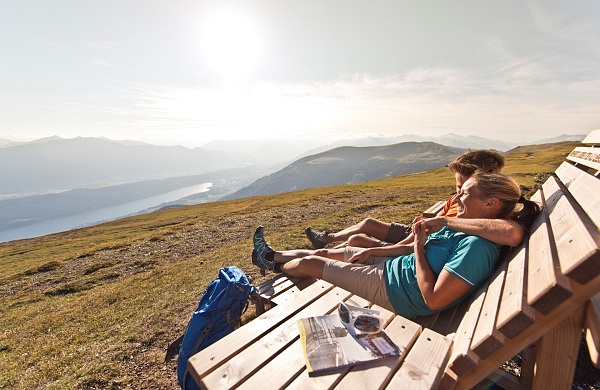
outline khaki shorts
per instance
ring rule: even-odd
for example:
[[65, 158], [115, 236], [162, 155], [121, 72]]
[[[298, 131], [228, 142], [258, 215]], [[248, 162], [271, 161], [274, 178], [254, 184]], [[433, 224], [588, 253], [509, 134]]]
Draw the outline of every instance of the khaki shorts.
[[[370, 257], [366, 264], [360, 264], [348, 263], [344, 261], [332, 260], [327, 261], [323, 270], [323, 280], [333, 284], [393, 312], [394, 310], [389, 299], [386, 288], [384, 273], [385, 263], [390, 257]], [[345, 247], [344, 258], [347, 262], [355, 250], [364, 248]]]

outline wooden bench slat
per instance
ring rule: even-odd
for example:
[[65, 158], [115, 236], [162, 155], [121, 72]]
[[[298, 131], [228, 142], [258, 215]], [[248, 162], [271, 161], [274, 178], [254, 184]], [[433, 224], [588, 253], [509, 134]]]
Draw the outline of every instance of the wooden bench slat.
[[587, 144], [600, 144], [600, 129], [592, 131], [591, 131], [582, 142], [582, 143]]
[[430, 328], [436, 321], [439, 315], [437, 312], [432, 314], [423, 316], [417, 316], [412, 319], [415, 322], [420, 325], [424, 328]]
[[549, 202], [551, 224], [561, 270], [564, 274], [578, 282], [584, 284], [600, 273], [600, 234], [577, 204], [566, 194], [555, 178], [551, 177], [544, 185], [545, 193], [551, 192], [557, 199], [551, 206]]
[[525, 297], [527, 274], [527, 266], [526, 257], [529, 238], [525, 237], [523, 244], [519, 247], [512, 250], [512, 256], [509, 260], [502, 297], [498, 311], [497, 327], [499, 331], [509, 338], [513, 338], [522, 331], [532, 324], [535, 320], [535, 310], [527, 304], [526, 295]]
[[[311, 388], [320, 389], [329, 387], [338, 382], [341, 378], [345, 379], [348, 373], [352, 374], [351, 367], [327, 374], [316, 384], [315, 377], [309, 377], [306, 369], [301, 340], [299, 339], [270, 361], [241, 385], [239, 389], [276, 388], [299, 388], [304, 389]], [[421, 331], [419, 326], [398, 316], [402, 321], [396, 321], [403, 326], [407, 337], [412, 332], [409, 340], [413, 340], [408, 344], [398, 343], [398, 338], [391, 337], [397, 333], [392, 333], [394, 327], [388, 325], [386, 330], [394, 342], [403, 350], [410, 347]], [[372, 369], [384, 372], [383, 378], [394, 364], [401, 364], [388, 360], [369, 363], [360, 366], [361, 370], [360, 375], [354, 375], [352, 380], [365, 381], [364, 369], [370, 368], [367, 378], [372, 377]], [[386, 324], [394, 319], [394, 313], [379, 307], [373, 308], [380, 311], [380, 315]], [[350, 297], [359, 305], [368, 305], [367, 301], [357, 296]], [[282, 370], [291, 373], [291, 375], [273, 375]], [[381, 382], [382, 377], [375, 375], [375, 379]], [[292, 382], [290, 378], [294, 379], [292, 385], [288, 382]]]
[[555, 252], [554, 242], [549, 233], [548, 213], [553, 207], [558, 197], [551, 193], [546, 198], [542, 197], [543, 188], [531, 198], [543, 204], [543, 209], [532, 225], [530, 231], [528, 265], [527, 298], [528, 304], [540, 312], [547, 314], [571, 295], [569, 280], [560, 271]]
[[422, 216], [426, 218], [431, 218], [436, 216], [443, 208], [446, 203], [446, 201], [438, 201], [432, 206], [426, 210], [422, 213]]
[[600, 293], [596, 293], [589, 301], [586, 313], [584, 325], [586, 329], [586, 340], [591, 360], [596, 368], [600, 368]]
[[278, 275], [277, 275], [271, 279], [265, 281], [256, 287], [256, 290], [257, 288], [259, 294], [265, 294], [270, 290], [271, 290], [276, 286], [280, 284], [285, 283], [291, 279], [291, 278], [284, 274], [280, 274]]
[[290, 301], [284, 305], [280, 305], [266, 312], [228, 335], [218, 342], [207, 347], [199, 354], [192, 356], [188, 361], [188, 366], [191, 373], [197, 382], [203, 377], [215, 369], [232, 356], [238, 353], [284, 321], [316, 300], [333, 288], [332, 284], [322, 281], [318, 281], [304, 290], [302, 295], [298, 296], [296, 300]]
[[296, 321], [301, 318], [321, 315], [333, 311], [341, 300], [345, 300], [351, 294], [341, 288], [335, 287], [308, 306], [291, 317], [242, 351], [238, 352], [223, 364], [203, 378], [203, 383], [209, 388], [231, 388], [241, 383], [249, 376], [256, 372], [272, 358], [287, 348], [294, 342], [299, 339], [299, 333]]
[[[238, 389], [274, 389], [283, 388], [287, 386], [289, 382], [303, 371], [305, 363], [302, 349], [301, 340], [297, 339], [287, 348], [281, 353], [271, 360], [258, 371], [239, 386]], [[276, 375], [282, 370], [286, 370], [286, 375]]]
[[440, 380], [443, 371], [439, 368], [445, 367], [449, 354], [452, 341], [445, 337], [429, 329], [424, 329], [413, 347], [409, 352], [404, 362], [387, 387], [389, 389], [431, 389], [436, 387]]
[[577, 147], [568, 155], [567, 160], [592, 168], [598, 171], [600, 170], [600, 148], [588, 147]]
[[271, 297], [270, 301], [276, 305], [281, 304], [292, 299], [299, 294], [301, 294], [303, 290], [317, 281], [317, 278], [307, 278], [299, 281], [290, 288]]
[[473, 369], [479, 361], [479, 357], [470, 349], [471, 342], [484, 301], [489, 281], [486, 281], [483, 285], [479, 287], [473, 295], [468, 309], [459, 326], [454, 340], [452, 352], [449, 361], [449, 369], [459, 376]]
[[507, 268], [507, 262], [503, 261], [499, 266], [492, 276], [489, 284], [477, 325], [471, 344], [471, 348], [480, 358], [484, 359], [492, 353], [503, 346], [505, 336], [496, 329], [496, 320]]
[[559, 167], [556, 172], [562, 183], [568, 188], [570, 193], [596, 226], [600, 226], [600, 180], [586, 172], [579, 169], [568, 163], [564, 162]]
[[436, 321], [431, 328], [433, 330], [436, 332], [446, 336], [455, 334], [459, 326], [461, 321], [469, 307], [470, 301], [468, 298], [453, 307], [448, 309], [441, 312]]
[[573, 294], [565, 301], [548, 314], [536, 313], [536, 322], [518, 335], [513, 339], [507, 339], [504, 344], [503, 348], [495, 352], [485, 360], [480, 360], [477, 366], [471, 371], [458, 378], [457, 388], [471, 388], [476, 385], [484, 378], [490, 375], [505, 362], [520, 352], [527, 346], [535, 342], [569, 316], [575, 312], [600, 290], [600, 276], [598, 276], [584, 285], [573, 283], [571, 287]]
[[[397, 358], [385, 359], [353, 367], [336, 386], [336, 388], [343, 389], [353, 388], [360, 389], [372, 389], [381, 388], [387, 384], [395, 374], [404, 361], [411, 348], [423, 330], [418, 324], [397, 315], [386, 329], [386, 333], [401, 351], [401, 355]], [[424, 366], [430, 363], [423, 362]]]

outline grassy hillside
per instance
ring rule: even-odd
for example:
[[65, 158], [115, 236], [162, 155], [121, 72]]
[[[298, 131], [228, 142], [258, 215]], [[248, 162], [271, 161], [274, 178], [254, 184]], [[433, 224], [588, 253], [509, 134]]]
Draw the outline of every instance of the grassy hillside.
[[429, 170], [444, 166], [463, 153], [464, 149], [450, 147], [430, 142], [405, 142], [393, 145], [362, 147], [340, 147], [321, 153], [304, 157], [294, 162], [278, 171], [257, 180], [248, 186], [241, 189], [222, 199], [232, 199], [270, 194], [276, 194], [304, 189], [370, 181], [390, 177]]
[[[165, 346], [183, 331], [203, 291], [222, 266], [238, 265], [258, 283], [264, 279], [250, 263], [251, 235], [258, 224], [264, 225], [270, 242], [275, 248], [286, 249], [310, 246], [303, 234], [304, 227], [339, 229], [369, 216], [406, 223], [437, 200], [446, 198], [454, 191], [453, 177], [446, 168], [359, 184], [311, 189], [278, 195], [247, 198], [155, 212], [83, 229], [32, 239], [0, 244], [0, 388], [30, 389], [35, 388], [176, 388], [175, 361], [164, 363]], [[514, 174], [521, 184], [532, 186], [537, 172], [553, 172], [575, 144], [562, 143], [519, 148], [508, 153], [505, 172]]]

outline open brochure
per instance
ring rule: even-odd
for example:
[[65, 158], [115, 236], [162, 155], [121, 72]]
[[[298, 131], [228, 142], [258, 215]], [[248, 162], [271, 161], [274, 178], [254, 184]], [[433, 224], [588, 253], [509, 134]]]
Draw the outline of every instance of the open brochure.
[[349, 331], [337, 314], [299, 319], [297, 322], [301, 338], [308, 374], [312, 375], [343, 367], [354, 365], [388, 357], [399, 356], [400, 352], [398, 348], [383, 330], [370, 334]]

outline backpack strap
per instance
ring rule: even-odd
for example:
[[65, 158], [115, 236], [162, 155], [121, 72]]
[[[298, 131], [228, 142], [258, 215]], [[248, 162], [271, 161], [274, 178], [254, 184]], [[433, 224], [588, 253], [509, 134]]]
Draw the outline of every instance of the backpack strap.
[[166, 363], [172, 359], [173, 357], [177, 355], [185, 334], [182, 334], [181, 336], [168, 345], [165, 358], [165, 363]]
[[[192, 352], [193, 356], [198, 350], [200, 346], [212, 328], [212, 324], [208, 323], [202, 332]], [[186, 365], [186, 368], [182, 382], [183, 390], [185, 390], [186, 386], [187, 377], [189, 373], [189, 370]]]

